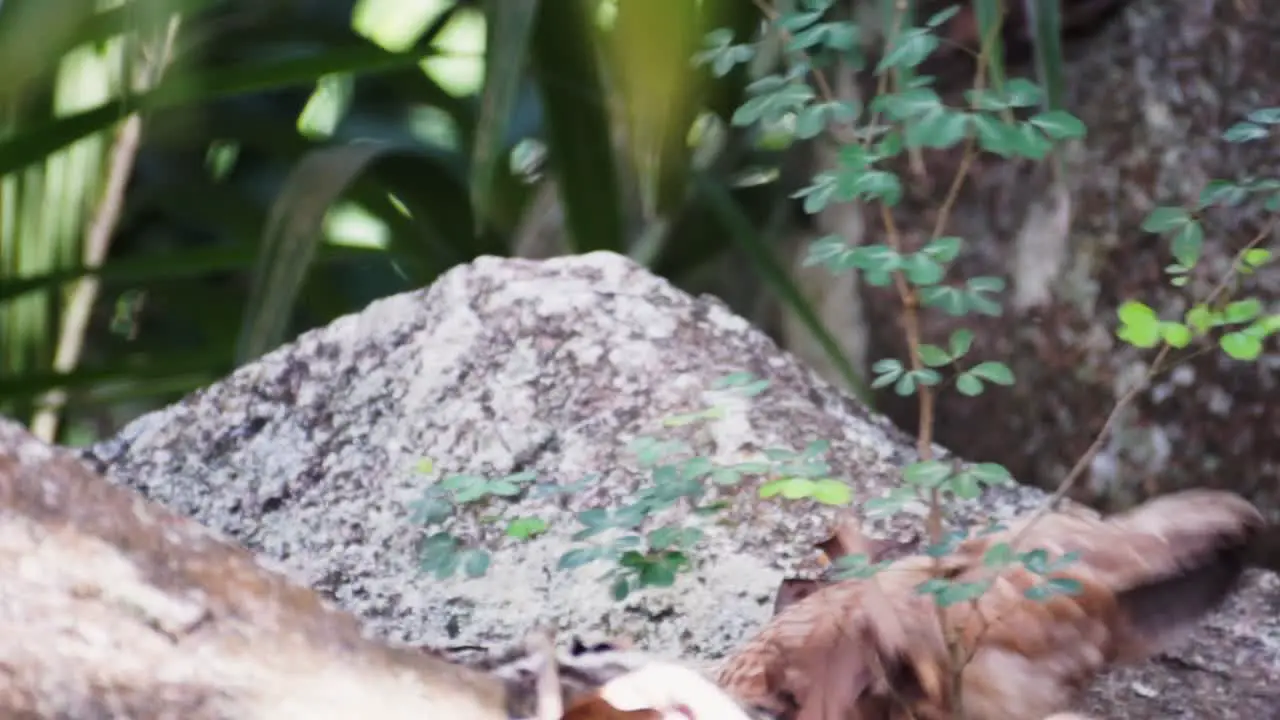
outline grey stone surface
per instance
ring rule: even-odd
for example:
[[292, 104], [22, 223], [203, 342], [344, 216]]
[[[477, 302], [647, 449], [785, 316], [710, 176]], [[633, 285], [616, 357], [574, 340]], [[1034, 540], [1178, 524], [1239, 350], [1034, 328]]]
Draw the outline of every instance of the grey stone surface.
[[[432, 646], [505, 644], [518, 639], [535, 621], [551, 621], [564, 630], [628, 634], [651, 649], [688, 658], [715, 659], [731, 649], [768, 616], [776, 584], [785, 572], [815, 570], [808, 545], [823, 536], [833, 511], [809, 502], [760, 501], [753, 482], [715, 490], [730, 506], [718, 516], [682, 518], [707, 533], [694, 554], [695, 571], [667, 590], [648, 590], [618, 603], [599, 578], [609, 566], [603, 562], [563, 573], [554, 567], [579, 527], [573, 513], [592, 507], [617, 505], [648, 480], [627, 445], [641, 435], [683, 438], [700, 454], [722, 463], [749, 460], [768, 448], [800, 449], [814, 439], [829, 439], [832, 471], [852, 483], [859, 501], [883, 492], [913, 455], [909, 442], [886, 422], [839, 393], [713, 299], [690, 297], [617, 255], [597, 253], [542, 262], [485, 258], [453, 270], [428, 289], [389, 298], [306, 335], [179, 403], [140, 419], [84, 455], [111, 477], [280, 561], [295, 578], [325, 592], [387, 638]], [[1154, 664], [1104, 682], [1094, 700], [1125, 705], [1127, 717], [1176, 717], [1189, 702], [1185, 687], [1235, 703], [1239, 713], [1219, 717], [1256, 717], [1261, 689], [1280, 680], [1280, 631], [1273, 608], [1277, 578], [1259, 574], [1231, 608], [1212, 619], [1169, 668]], [[413, 503], [444, 473], [506, 474], [533, 470], [541, 482], [572, 483], [597, 474], [579, 493], [473, 507], [450, 520], [451, 532], [496, 552], [487, 577], [441, 581], [419, 572], [415, 551], [423, 534], [413, 523]], [[964, 513], [1006, 516], [1035, 507], [1045, 497], [1038, 490], [1019, 488], [991, 492]], [[493, 516], [542, 516], [551, 529], [531, 542], [509, 539]], [[769, 380], [769, 389], [751, 399], [713, 388], [717, 379], [741, 370]], [[663, 418], [715, 404], [722, 416], [703, 425], [664, 427]], [[909, 536], [911, 522], [873, 523], [872, 534]]]

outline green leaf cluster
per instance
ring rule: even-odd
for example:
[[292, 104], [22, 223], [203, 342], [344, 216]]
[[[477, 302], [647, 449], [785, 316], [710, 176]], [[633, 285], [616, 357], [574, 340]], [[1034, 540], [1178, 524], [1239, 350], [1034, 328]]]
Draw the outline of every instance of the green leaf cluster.
[[1264, 314], [1262, 302], [1254, 297], [1229, 302], [1220, 307], [1212, 307], [1204, 303], [1197, 304], [1186, 311], [1182, 322], [1161, 320], [1152, 308], [1136, 300], [1125, 301], [1116, 312], [1121, 323], [1116, 331], [1117, 337], [1136, 347], [1151, 348], [1163, 342], [1175, 348], [1186, 348], [1196, 339], [1208, 336], [1212, 330], [1221, 329], [1217, 342], [1222, 351], [1236, 360], [1255, 360], [1263, 352], [1263, 342], [1280, 329], [1280, 314]]
[[438, 580], [449, 580], [461, 568], [468, 578], [478, 578], [485, 575], [491, 563], [491, 555], [483, 548], [466, 548], [453, 536], [447, 532], [441, 531], [423, 538], [419, 550], [419, 565], [423, 572], [433, 573]]

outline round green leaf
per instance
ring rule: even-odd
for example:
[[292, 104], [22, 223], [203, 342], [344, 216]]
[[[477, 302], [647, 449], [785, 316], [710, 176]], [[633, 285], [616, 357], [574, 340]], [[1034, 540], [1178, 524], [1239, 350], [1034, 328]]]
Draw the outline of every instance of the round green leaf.
[[1083, 138], [1086, 133], [1086, 126], [1077, 118], [1064, 110], [1051, 110], [1037, 115], [1031, 118], [1030, 122], [1051, 138], [1055, 139], [1076, 138]]
[[904, 139], [908, 146], [938, 149], [953, 147], [962, 141], [967, 135], [970, 123], [968, 114], [939, 107], [912, 122], [907, 126]]
[[787, 499], [794, 500], [812, 496], [815, 489], [815, 482], [806, 478], [790, 478], [785, 480], [781, 490], [781, 495]]
[[975, 336], [973, 332], [965, 328], [961, 328], [954, 331], [951, 335], [949, 341], [950, 352], [953, 358], [958, 358], [966, 354], [970, 349]]
[[588, 564], [599, 558], [601, 550], [595, 547], [583, 547], [569, 550], [560, 557], [558, 564], [559, 570], [571, 570]]
[[831, 266], [842, 261], [851, 254], [851, 249], [843, 236], [833, 234], [814, 240], [809, 244], [807, 253], [802, 263], [804, 267], [823, 265]]
[[829, 451], [831, 446], [831, 442], [824, 438], [819, 438], [809, 442], [800, 454], [805, 457], [817, 457], [822, 455]]
[[930, 368], [924, 368], [912, 372], [917, 382], [924, 385], [933, 386], [937, 385], [941, 380], [940, 374], [936, 371]]
[[1001, 315], [1002, 309], [999, 303], [993, 301], [980, 294], [971, 292], [967, 294], [967, 301], [971, 309], [979, 313], [993, 317], [997, 317]]
[[950, 463], [934, 460], [913, 463], [905, 467], [903, 471], [904, 480], [909, 484], [927, 488], [939, 487], [951, 474], [952, 470]]
[[1185, 318], [1188, 325], [1198, 333], [1203, 334], [1218, 323], [1219, 315], [1216, 311], [1211, 310], [1206, 304], [1199, 304], [1187, 311]]
[[1273, 334], [1280, 330], [1280, 315], [1272, 314], [1264, 317], [1255, 322], [1253, 326], [1258, 328], [1264, 336]]
[[1248, 122], [1240, 122], [1232, 126], [1222, 133], [1222, 138], [1228, 142], [1235, 143], [1242, 143], [1267, 138], [1269, 135], [1267, 128]]
[[1129, 343], [1141, 348], [1153, 347], [1159, 340], [1160, 334], [1160, 323], [1154, 311], [1143, 303], [1132, 300], [1123, 303], [1117, 310], [1117, 314], [1123, 325], [1117, 330], [1117, 336]]
[[509, 537], [520, 539], [526, 539], [531, 538], [546, 531], [548, 525], [544, 519], [537, 517], [513, 518], [509, 523], [506, 532]]
[[912, 372], [907, 372], [902, 374], [894, 385], [894, 391], [900, 396], [904, 397], [912, 394], [916, 388], [916, 377]]
[[1179, 323], [1168, 322], [1161, 324], [1161, 333], [1166, 343], [1175, 348], [1184, 348], [1189, 345], [1193, 337], [1191, 330], [1185, 326]]
[[485, 486], [487, 479], [482, 476], [459, 474], [455, 474], [444, 477], [441, 481], [441, 486], [448, 490], [456, 491]]
[[466, 559], [464, 562], [464, 570], [467, 576], [474, 579], [484, 576], [490, 565], [491, 559], [489, 553], [482, 549], [472, 549], [466, 553]]
[[1262, 351], [1262, 341], [1242, 332], [1231, 332], [1223, 336], [1219, 342], [1220, 346], [1228, 355], [1237, 360], [1255, 360]]
[[1052, 148], [1052, 142], [1039, 132], [1035, 126], [1028, 122], [1017, 127], [1018, 132], [1017, 143], [1013, 149], [1015, 153], [1032, 159], [1039, 160], [1044, 158]]
[[972, 368], [969, 372], [976, 376], [984, 379], [990, 382], [1002, 385], [1012, 385], [1014, 382], [1014, 376], [1010, 368], [1005, 364], [995, 361], [985, 361]]
[[1121, 304], [1117, 310], [1117, 314], [1122, 323], [1132, 325], [1139, 324], [1152, 323], [1156, 321], [1157, 317], [1155, 312], [1149, 307], [1139, 301], [1129, 300]]
[[962, 238], [951, 236], [944, 236], [929, 242], [920, 252], [929, 256], [939, 263], [946, 263], [955, 259], [959, 254], [962, 244]]
[[1256, 298], [1249, 298], [1247, 299], [1233, 302], [1227, 305], [1223, 312], [1224, 317], [1228, 323], [1242, 323], [1249, 322], [1262, 313], [1262, 303]]
[[521, 489], [517, 484], [504, 479], [490, 482], [484, 489], [489, 493], [503, 497], [509, 497], [514, 496], [520, 493]]
[[1273, 255], [1271, 251], [1259, 248], [1254, 248], [1245, 252], [1242, 258], [1245, 263], [1252, 267], [1259, 267], [1269, 261]]
[[879, 170], [873, 170], [862, 173], [853, 184], [853, 194], [855, 198], [871, 200], [878, 199], [889, 206], [896, 206], [899, 202], [903, 192], [901, 183], [898, 177], [890, 172]]
[[949, 484], [951, 490], [958, 498], [967, 500], [979, 497], [981, 493], [981, 489], [978, 481], [971, 474], [963, 473], [952, 478]]
[[822, 105], [811, 105], [803, 109], [795, 119], [795, 134], [802, 139], [810, 139], [817, 136], [825, 130], [827, 122], [827, 115], [826, 108]]
[[932, 89], [927, 87], [915, 87], [895, 93], [887, 93], [879, 95], [872, 101], [871, 112], [883, 111], [894, 120], [904, 120], [924, 114], [937, 109], [942, 103], [941, 97]]
[[640, 585], [644, 587], [670, 587], [675, 583], [676, 575], [674, 569], [663, 563], [651, 562], [641, 568], [639, 576]]
[[958, 391], [967, 396], [972, 397], [976, 396], [982, 393], [983, 387], [981, 380], [969, 373], [965, 372], [960, 374], [956, 380], [956, 387]]
[[460, 553], [450, 551], [446, 554], [440, 557], [435, 569], [435, 575], [437, 579], [444, 580], [450, 579], [456, 572], [461, 562]]
[[633, 550], [639, 548], [645, 540], [638, 535], [631, 534], [623, 536], [618, 538], [611, 543], [611, 546], [614, 551], [620, 551]]
[[622, 601], [629, 595], [631, 588], [629, 577], [619, 576], [612, 584], [610, 590], [612, 598], [616, 601]]
[[803, 209], [807, 214], [816, 214], [826, 207], [833, 199], [838, 186], [838, 179], [835, 173], [825, 172], [815, 177], [813, 183], [792, 194], [791, 198], [804, 198]]
[[903, 366], [901, 361], [895, 358], [882, 358], [874, 363], [872, 367], [873, 371], [877, 373], [902, 372]]
[[851, 254], [854, 266], [860, 269], [871, 271], [875, 270], [887, 272], [899, 269], [902, 265], [902, 257], [897, 251], [883, 244], [877, 244], [858, 247], [853, 250]]
[[1178, 207], [1157, 207], [1145, 218], [1141, 226], [1144, 231], [1154, 233], [1164, 233], [1180, 227], [1190, 220], [1190, 215], [1185, 209]]
[[785, 486], [785, 480], [774, 480], [762, 485], [758, 491], [758, 495], [763, 499], [767, 499], [780, 494]]
[[852, 490], [849, 485], [838, 480], [828, 478], [815, 481], [812, 496], [815, 501], [823, 504], [840, 506], [847, 505], [852, 502]]
[[1044, 96], [1044, 92], [1037, 84], [1026, 78], [1012, 78], [1006, 82], [1003, 91], [1006, 103], [1011, 107], [1030, 107], [1040, 104]]
[[985, 485], [993, 486], [998, 485], [1010, 485], [1014, 482], [1012, 475], [1007, 468], [997, 463], [985, 462], [975, 464], [969, 468], [969, 472], [973, 474], [979, 481]]
[[1181, 264], [1188, 267], [1195, 266], [1202, 252], [1204, 237], [1203, 227], [1199, 222], [1192, 220], [1185, 223], [1179, 230], [1173, 239], [1172, 252], [1176, 260]]
[[968, 306], [968, 302], [964, 292], [957, 288], [942, 286], [923, 287], [920, 297], [925, 306], [938, 308], [952, 316], [963, 316]]
[[1001, 292], [1007, 285], [1006, 281], [1002, 278], [994, 276], [979, 276], [969, 279], [966, 283], [967, 288], [972, 292], [978, 293], [995, 292]]
[[622, 554], [618, 561], [619, 565], [635, 569], [644, 567], [649, 561], [643, 554], [635, 550], [630, 550]]
[[971, 117], [971, 122], [975, 130], [979, 145], [984, 150], [1005, 157], [1009, 157], [1014, 154], [1017, 147], [1021, 140], [1017, 127], [1004, 122], [997, 116], [993, 114], [976, 114]]
[[927, 344], [921, 344], [918, 349], [921, 362], [928, 366], [937, 367], [945, 365], [951, 362], [951, 357], [947, 352], [938, 346]]
[[677, 540], [679, 533], [679, 528], [672, 526], [665, 526], [654, 530], [648, 534], [648, 542], [651, 548], [658, 550], [663, 550], [673, 545]]
[[710, 478], [712, 482], [717, 485], [735, 485], [741, 482], [742, 477], [741, 472], [733, 468], [718, 468], [711, 473]]
[[937, 48], [939, 41], [935, 35], [923, 28], [915, 28], [904, 32], [900, 33], [893, 48], [884, 56], [875, 69], [875, 73], [879, 75], [894, 67], [901, 68], [913, 68], [921, 63]]
[[1159, 339], [1159, 331], [1158, 326], [1153, 324], [1149, 326], [1135, 326], [1129, 325], [1123, 326], [1117, 330], [1117, 337], [1139, 348], [1150, 348], [1155, 346]]
[[1280, 124], [1280, 107], [1270, 107], [1266, 108], [1262, 108], [1252, 111], [1248, 114], [1247, 119], [1255, 123], [1265, 124], [1269, 125]]
[[454, 506], [448, 499], [436, 497], [424, 497], [416, 506], [415, 520], [424, 525], [433, 525], [442, 523], [452, 515]]
[[1248, 198], [1248, 189], [1236, 183], [1225, 180], [1211, 180], [1201, 192], [1199, 200], [1199, 207], [1203, 208], [1214, 205], [1219, 205], [1229, 207], [1237, 206]]
[[918, 286], [934, 285], [943, 279], [945, 271], [940, 264], [924, 253], [916, 253], [906, 258], [903, 263], [903, 270], [911, 283]]

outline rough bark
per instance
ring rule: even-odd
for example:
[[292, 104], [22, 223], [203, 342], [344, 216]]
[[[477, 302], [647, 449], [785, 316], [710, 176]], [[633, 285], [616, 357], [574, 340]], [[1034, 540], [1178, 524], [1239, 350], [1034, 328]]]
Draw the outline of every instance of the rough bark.
[[[690, 553], [694, 567], [668, 588], [644, 590], [619, 603], [609, 597], [605, 561], [570, 572], [556, 569], [563, 552], [610, 539], [573, 540], [579, 510], [623, 505], [651, 481], [628, 446], [639, 435], [684, 440], [698, 455], [729, 464], [756, 458], [767, 448], [801, 449], [814, 439], [828, 439], [831, 474], [850, 480], [858, 505], [898, 484], [899, 469], [914, 458], [910, 439], [834, 389], [712, 298], [692, 298], [618, 255], [597, 253], [539, 262], [485, 258], [451, 271], [427, 290], [391, 297], [302, 337], [164, 410], [145, 416], [85, 454], [113, 478], [260, 551], [365, 620], [379, 636], [435, 647], [513, 645], [538, 622], [581, 634], [627, 635], [643, 648], [669, 657], [716, 662], [770, 617], [775, 591], [785, 574], [817, 574], [812, 545], [828, 537], [836, 511], [809, 501], [760, 500], [760, 477], [708, 491], [728, 504], [719, 514], [699, 517], [679, 508], [644, 521], [642, 534], [669, 522], [696, 525], [706, 536]], [[1256, 719], [1276, 701], [1270, 690], [1280, 681], [1280, 628], [1266, 598], [1280, 587], [1272, 573], [1251, 573], [1245, 589], [1167, 658], [1107, 678], [1094, 688], [1090, 702], [1111, 717]], [[494, 553], [487, 576], [441, 580], [422, 571], [418, 553], [427, 530], [416, 524], [414, 503], [447, 473], [501, 476], [525, 470], [537, 475], [528, 493], [461, 506], [443, 526], [465, 545]], [[1006, 518], [1039, 506], [1045, 496], [1030, 487], [992, 489], [978, 502], [957, 505], [957, 519]], [[720, 377], [744, 369], [770, 381], [769, 389], [749, 398], [713, 386]], [[897, 541], [915, 536], [917, 522], [901, 517], [868, 521], [868, 533]], [[515, 540], [504, 533], [508, 519], [535, 516], [547, 521], [547, 531], [531, 540]], [[703, 425], [664, 425], [664, 417], [719, 404], [723, 412]]]
[[0, 418], [0, 715], [7, 718], [258, 720], [303, 717], [315, 719], [456, 717], [469, 720], [506, 719], [502, 685], [493, 679], [411, 650], [395, 649], [364, 637], [357, 619], [327, 604], [315, 592], [293, 583], [216, 534], [94, 474], [72, 455], [44, 444], [14, 424]]

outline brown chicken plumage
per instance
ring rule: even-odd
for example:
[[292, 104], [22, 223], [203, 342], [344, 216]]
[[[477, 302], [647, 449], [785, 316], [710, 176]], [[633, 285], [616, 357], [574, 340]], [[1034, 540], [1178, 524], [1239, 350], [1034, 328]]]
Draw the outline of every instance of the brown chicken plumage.
[[[826, 585], [782, 608], [763, 630], [721, 666], [719, 684], [743, 701], [797, 720], [939, 720], [952, 717], [961, 702], [969, 720], [1038, 720], [1069, 709], [1077, 693], [1108, 665], [1141, 661], [1171, 643], [1230, 594], [1243, 570], [1248, 542], [1264, 522], [1255, 507], [1232, 493], [1196, 490], [1166, 496], [1105, 519], [1086, 511], [1070, 510], [1021, 519], [1005, 530], [966, 540], [940, 561], [943, 577], [955, 582], [980, 582], [994, 577], [983, 558], [998, 543], [1011, 543], [1017, 554], [1043, 548], [1051, 561], [1075, 551], [1079, 559], [1041, 578], [1016, 561], [1004, 567], [976, 603], [960, 602], [939, 610], [933, 598], [915, 589], [936, 574], [932, 557], [903, 557], [869, 580], [846, 580]], [[1023, 594], [1049, 577], [1074, 579], [1082, 585], [1078, 592], [1034, 601]], [[954, 646], [968, 659], [957, 694], [951, 680], [949, 652], [938, 614], [959, 640]]]

